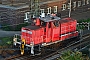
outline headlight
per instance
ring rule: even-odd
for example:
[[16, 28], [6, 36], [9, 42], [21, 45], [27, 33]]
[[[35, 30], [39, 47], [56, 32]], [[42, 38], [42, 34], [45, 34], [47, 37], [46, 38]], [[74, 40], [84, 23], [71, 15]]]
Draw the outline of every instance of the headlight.
[[17, 42], [17, 38], [14, 38], [13, 41], [16, 42]]

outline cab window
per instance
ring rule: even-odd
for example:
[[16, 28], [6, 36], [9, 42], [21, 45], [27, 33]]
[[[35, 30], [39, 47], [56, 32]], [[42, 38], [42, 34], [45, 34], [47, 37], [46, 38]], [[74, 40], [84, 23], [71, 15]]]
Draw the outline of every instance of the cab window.
[[59, 27], [59, 21], [54, 21], [53, 23], [53, 27]]
[[46, 22], [42, 21], [41, 22], [41, 26], [46, 27]]

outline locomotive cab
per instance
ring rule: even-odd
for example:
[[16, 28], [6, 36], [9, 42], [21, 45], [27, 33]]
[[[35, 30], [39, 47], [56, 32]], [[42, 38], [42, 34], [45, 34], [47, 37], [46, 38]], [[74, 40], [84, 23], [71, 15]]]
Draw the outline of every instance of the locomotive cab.
[[59, 40], [59, 36], [60, 32], [59, 29], [60, 31], [60, 25], [59, 27], [60, 23], [59, 25], [60, 18], [56, 16], [49, 15], [43, 18], [40, 18], [41, 24], [41, 25], [44, 29], [44, 43], [55, 42], [53, 41]]

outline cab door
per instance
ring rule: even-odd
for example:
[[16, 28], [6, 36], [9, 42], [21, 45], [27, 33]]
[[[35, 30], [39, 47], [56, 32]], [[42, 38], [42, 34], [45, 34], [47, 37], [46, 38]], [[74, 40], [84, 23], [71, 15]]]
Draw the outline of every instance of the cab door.
[[52, 33], [52, 42], [54, 42], [58, 40], [59, 40], [60, 32], [60, 26], [59, 21], [56, 21], [52, 22], [52, 31], [51, 29]]
[[45, 30], [46, 30], [45, 33], [45, 37], [46, 35], [45, 41], [46, 43], [51, 42], [51, 34], [52, 36], [51, 29], [51, 22], [47, 22]]

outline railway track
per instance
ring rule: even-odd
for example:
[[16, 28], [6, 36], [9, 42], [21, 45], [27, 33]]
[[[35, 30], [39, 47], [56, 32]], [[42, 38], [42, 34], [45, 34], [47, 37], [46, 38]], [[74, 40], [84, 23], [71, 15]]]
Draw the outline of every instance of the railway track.
[[62, 52], [68, 50], [73, 50], [77, 48], [80, 49], [86, 46], [85, 45], [85, 44], [89, 44], [90, 43], [89, 38], [90, 40], [90, 34], [86, 34], [88, 35], [84, 35], [83, 38], [78, 41], [76, 41], [76, 42], [71, 44], [67, 46], [57, 50], [58, 51], [54, 51], [50, 53], [48, 53], [44, 55], [34, 56], [30, 56], [29, 54], [27, 55], [20, 55], [12, 56], [8, 58], [5, 58], [5, 60], [39, 60], [37, 59], [42, 60], [51, 60], [56, 58], [59, 57]]
[[[57, 51], [47, 56], [40, 60], [44, 60], [42, 59], [47, 60], [52, 60], [58, 58], [61, 54], [63, 52], [67, 50], [73, 50], [77, 49], [80, 50], [84, 47], [86, 47], [81, 45], [87, 44], [89, 44], [90, 42], [88, 39], [90, 39], [90, 35], [88, 34], [89, 35], [85, 35], [83, 39], [83, 40], [78, 41], [68, 46]], [[86, 37], [85, 38], [85, 36], [86, 36]], [[87, 45], [87, 46], [88, 46], [89, 45]]]

